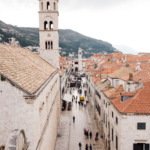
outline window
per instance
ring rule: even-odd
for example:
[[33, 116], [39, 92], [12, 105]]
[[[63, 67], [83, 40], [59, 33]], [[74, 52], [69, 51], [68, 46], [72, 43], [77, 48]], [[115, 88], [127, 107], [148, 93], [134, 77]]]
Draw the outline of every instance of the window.
[[50, 10], [50, 4], [51, 3], [47, 2], [47, 10]]
[[46, 20], [44, 23], [44, 30], [48, 30], [48, 22]]
[[105, 125], [107, 129], [107, 114], [106, 116], [106, 120]]
[[120, 85], [119, 84], [119, 80], [116, 80], [116, 86]]
[[51, 49], [53, 49], [53, 42], [51, 40]]
[[56, 3], [54, 1], [54, 10], [56, 10]]
[[75, 62], [75, 64], [78, 64], [78, 62]]
[[118, 118], [116, 116], [116, 124], [118, 124]]
[[105, 104], [105, 100], [103, 100], [104, 106]]
[[118, 150], [118, 136], [116, 136], [116, 150]]
[[114, 134], [113, 127], [112, 130], [112, 142], [113, 140]]
[[145, 130], [146, 128], [146, 123], [137, 123], [137, 129], [140, 130]]
[[112, 110], [112, 119], [114, 116], [114, 114]]
[[50, 41], [48, 41], [48, 45], [47, 49], [50, 49]]
[[52, 30], [53, 30], [53, 22], [51, 20], [49, 24], [49, 29]]
[[143, 143], [135, 143], [137, 144], [133, 144], [133, 150], [149, 150], [149, 144]]
[[101, 98], [101, 97], [98, 91], [96, 90], [95, 92], [96, 94], [99, 98], [100, 100]]
[[105, 112], [104, 115], [103, 120], [105, 124]]
[[47, 46], [47, 42], [45, 42], [45, 49], [49, 48]]

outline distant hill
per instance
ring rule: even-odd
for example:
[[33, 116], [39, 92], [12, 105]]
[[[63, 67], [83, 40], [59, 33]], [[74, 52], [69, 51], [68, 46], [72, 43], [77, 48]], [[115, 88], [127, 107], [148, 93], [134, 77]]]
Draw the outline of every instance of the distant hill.
[[[83, 56], [85, 57], [89, 57], [94, 54], [99, 53], [111, 53], [116, 52], [116, 51], [110, 43], [95, 39], [85, 36], [77, 32], [70, 30], [61, 30], [60, 28], [59, 33], [59, 38], [61, 50], [61, 55], [66, 56], [70, 55], [68, 54], [70, 53], [74, 53], [75, 57], [77, 56], [78, 48], [80, 47], [84, 50], [83, 52]], [[31, 46], [39, 46], [39, 32], [38, 28], [32, 28], [20, 27], [9, 25], [1, 21], [0, 22], [0, 43], [9, 42], [9, 38], [10, 38], [14, 37], [20, 44], [22, 47]]]
[[137, 55], [138, 52], [135, 50], [127, 46], [121, 45], [114, 45], [114, 47], [120, 51], [125, 54], [133, 54]]

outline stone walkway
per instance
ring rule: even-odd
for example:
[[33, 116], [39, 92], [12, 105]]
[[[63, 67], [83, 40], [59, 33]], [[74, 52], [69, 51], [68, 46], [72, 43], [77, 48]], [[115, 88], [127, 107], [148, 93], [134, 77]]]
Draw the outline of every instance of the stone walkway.
[[[57, 138], [55, 150], [78, 150], [79, 148], [80, 147], [78, 145], [80, 141], [82, 144], [82, 150], [86, 149], [85, 148], [85, 145], [88, 144], [88, 145], [92, 144], [92, 146], [93, 150], [104, 150], [103, 145], [103, 143], [101, 139], [97, 142], [94, 141], [95, 135], [97, 131], [96, 123], [95, 123], [94, 119], [88, 110], [89, 106], [86, 108], [82, 107], [84, 106], [79, 106], [79, 104], [74, 101], [73, 103], [72, 110], [70, 111], [64, 111], [61, 113], [61, 117], [59, 126], [58, 131], [58, 136]], [[87, 139], [84, 135], [84, 128], [89, 129], [89, 131], [92, 131], [93, 135], [93, 139]], [[78, 102], [79, 100], [79, 94], [77, 93], [77, 89], [75, 89], [72, 93], [74, 96], [78, 95]], [[75, 123], [73, 123], [73, 116], [75, 116]], [[71, 89], [68, 89], [68, 93], [70, 90]]]

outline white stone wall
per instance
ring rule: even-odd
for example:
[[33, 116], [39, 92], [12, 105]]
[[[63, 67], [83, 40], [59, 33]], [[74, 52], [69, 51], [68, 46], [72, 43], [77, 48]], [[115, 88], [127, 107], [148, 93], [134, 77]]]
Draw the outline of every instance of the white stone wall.
[[[28, 139], [28, 141], [34, 141], [34, 136], [33, 138], [34, 133], [33, 128], [34, 130], [34, 116], [33, 112], [34, 112], [33, 108], [33, 104], [27, 104], [23, 97], [24, 93], [20, 90], [6, 81], [0, 81], [0, 122], [0, 145], [5, 145], [9, 134], [12, 130], [17, 129], [22, 130], [23, 128], [25, 132]], [[33, 149], [33, 143], [29, 146], [31, 146], [31, 149]]]
[[27, 101], [31, 103], [27, 103], [23, 96], [25, 94], [14, 86], [13, 86], [8, 82], [5, 81], [1, 82], [0, 80], [0, 101], [1, 99], [0, 108], [0, 121], [1, 119], [0, 128], [0, 145], [5, 145], [8, 137], [8, 135], [11, 131], [15, 129], [24, 130], [27, 138], [27, 140], [30, 144], [29, 146], [29, 150], [34, 150], [38, 147], [37, 146], [39, 142], [38, 150], [53, 150], [55, 146], [55, 143], [57, 134], [57, 130], [60, 114], [60, 87], [59, 74], [57, 73], [48, 84], [40, 94], [33, 102], [29, 101]]
[[[145, 143], [150, 144], [150, 140], [149, 136], [150, 130], [150, 116], [148, 115], [130, 115], [126, 116], [123, 116], [122, 122], [121, 135], [122, 135], [121, 139], [122, 139], [120, 144], [121, 146], [121, 150], [132, 149], [133, 147], [133, 143]], [[145, 122], [146, 124], [146, 130], [138, 130], [137, 127], [137, 123], [140, 122]], [[126, 144], [128, 141], [128, 145]]]

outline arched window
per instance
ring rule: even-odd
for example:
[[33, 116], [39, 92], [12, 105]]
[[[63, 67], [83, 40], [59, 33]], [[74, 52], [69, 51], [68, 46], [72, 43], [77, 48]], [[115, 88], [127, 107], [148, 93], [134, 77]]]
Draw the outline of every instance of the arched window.
[[48, 22], [46, 20], [44, 23], [44, 30], [48, 30]]
[[43, 2], [41, 2], [41, 10], [43, 10]]
[[50, 41], [48, 41], [48, 49], [50, 49]]
[[45, 49], [47, 49], [47, 42], [45, 42]]
[[54, 10], [56, 10], [56, 3], [54, 1]]
[[47, 2], [47, 10], [50, 10], [50, 2]]
[[54, 22], [50, 21], [49, 26], [50, 30], [53, 30], [53, 23]]
[[53, 49], [53, 42], [51, 40], [51, 49]]

